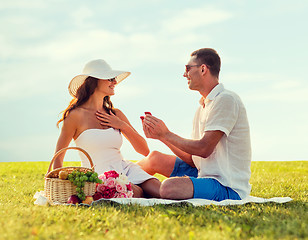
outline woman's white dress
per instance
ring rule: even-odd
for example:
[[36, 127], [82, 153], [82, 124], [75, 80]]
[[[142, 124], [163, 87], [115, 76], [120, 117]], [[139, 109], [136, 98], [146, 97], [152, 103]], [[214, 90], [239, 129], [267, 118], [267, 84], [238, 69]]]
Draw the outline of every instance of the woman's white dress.
[[[107, 171], [114, 170], [127, 176], [129, 181], [135, 184], [139, 184], [145, 181], [154, 177], [142, 170], [140, 166], [128, 160], [124, 160], [120, 151], [121, 146], [123, 141], [120, 131], [112, 128], [106, 129], [88, 129], [82, 132], [75, 141], [77, 147], [84, 149], [90, 156], [93, 162], [95, 170], [99, 175]], [[82, 152], [78, 152], [81, 158], [81, 166], [86, 167], [90, 167], [90, 164], [86, 156]]]

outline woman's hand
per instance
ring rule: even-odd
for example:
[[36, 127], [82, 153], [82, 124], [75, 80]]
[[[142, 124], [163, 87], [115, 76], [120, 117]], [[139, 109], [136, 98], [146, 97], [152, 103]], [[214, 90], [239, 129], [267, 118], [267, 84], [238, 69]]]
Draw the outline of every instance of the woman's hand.
[[106, 113], [104, 113], [97, 111], [96, 114], [97, 119], [99, 120], [101, 125], [103, 126], [112, 127], [112, 128], [122, 130], [124, 127], [126, 123], [123, 121], [118, 117], [111, 112], [110, 111], [110, 115]]

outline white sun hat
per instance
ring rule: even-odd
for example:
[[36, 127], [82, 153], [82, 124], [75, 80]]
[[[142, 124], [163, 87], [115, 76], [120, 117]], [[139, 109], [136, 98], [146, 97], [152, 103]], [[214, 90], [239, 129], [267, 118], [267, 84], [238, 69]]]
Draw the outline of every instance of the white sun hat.
[[81, 74], [74, 77], [70, 82], [68, 88], [70, 94], [74, 97], [76, 97], [77, 90], [78, 90], [80, 86], [84, 83], [85, 79], [90, 76], [93, 77], [100, 79], [110, 79], [115, 78], [117, 82], [118, 83], [125, 79], [127, 77], [131, 74], [130, 72], [117, 70], [113, 70], [107, 62], [101, 59], [96, 59], [98, 60], [93, 60], [87, 63], [84, 68]]

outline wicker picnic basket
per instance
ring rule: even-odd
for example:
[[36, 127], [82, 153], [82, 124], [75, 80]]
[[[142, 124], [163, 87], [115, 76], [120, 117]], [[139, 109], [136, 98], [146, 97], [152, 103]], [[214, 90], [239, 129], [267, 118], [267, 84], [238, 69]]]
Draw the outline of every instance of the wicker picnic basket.
[[[73, 172], [74, 170], [78, 170], [83, 172], [94, 171], [94, 166], [91, 158], [87, 152], [81, 148], [77, 147], [68, 147], [60, 150], [56, 153], [52, 159], [47, 172], [45, 176], [45, 183], [44, 188], [45, 196], [52, 202], [67, 203], [68, 198], [72, 195], [76, 195], [76, 186], [72, 184], [69, 180], [63, 180], [58, 178], [60, 170], [64, 170], [69, 173]], [[88, 159], [90, 163], [91, 168], [79, 167], [64, 167], [56, 169], [51, 171], [53, 163], [57, 156], [69, 149], [75, 149], [80, 151], [84, 153]], [[85, 196], [91, 196], [95, 193], [96, 187], [96, 183], [90, 182], [85, 182], [84, 190]]]

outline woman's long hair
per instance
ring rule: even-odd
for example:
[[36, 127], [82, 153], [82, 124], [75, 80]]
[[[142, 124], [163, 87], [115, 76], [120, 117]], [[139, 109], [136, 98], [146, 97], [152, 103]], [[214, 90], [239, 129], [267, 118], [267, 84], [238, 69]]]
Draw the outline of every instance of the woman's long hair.
[[[90, 97], [94, 92], [97, 86], [98, 82], [99, 79], [90, 76], [86, 78], [85, 82], [81, 85], [77, 91], [76, 96], [76, 98], [73, 98], [66, 109], [64, 110], [61, 118], [57, 123], [57, 127], [59, 127], [59, 125], [68, 115], [72, 110], [82, 105], [88, 101]], [[105, 96], [103, 102], [103, 107], [109, 115], [111, 112], [115, 114], [114, 110], [113, 105], [110, 99], [110, 96]]]

